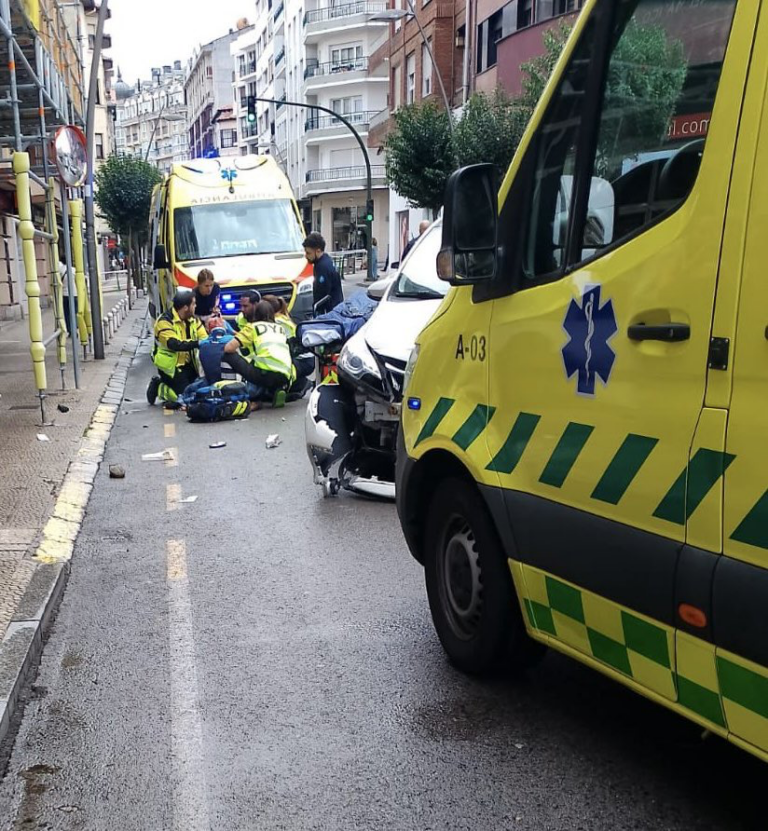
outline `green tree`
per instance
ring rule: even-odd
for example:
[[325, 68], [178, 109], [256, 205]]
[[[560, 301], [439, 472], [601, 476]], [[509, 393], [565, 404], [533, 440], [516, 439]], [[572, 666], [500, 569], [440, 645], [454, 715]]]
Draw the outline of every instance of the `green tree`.
[[146, 242], [147, 237], [152, 193], [153, 189], [163, 178], [155, 167], [140, 159], [124, 156], [112, 156], [97, 170], [95, 199], [101, 215], [108, 223], [114, 232], [129, 240], [134, 284], [138, 286], [140, 278], [140, 246]]
[[527, 120], [523, 116], [520, 108], [515, 100], [498, 87], [492, 95], [476, 93], [470, 97], [454, 130], [454, 139], [457, 160], [462, 166], [486, 162], [495, 164], [501, 176], [506, 171], [522, 136]]
[[573, 28], [562, 20], [558, 25], [544, 31], [542, 37], [543, 50], [541, 54], [520, 65], [523, 74], [521, 94], [515, 99], [525, 126], [530, 119], [543, 93]]
[[431, 101], [422, 104], [405, 106], [394, 114], [395, 125], [385, 141], [386, 171], [389, 182], [414, 207], [421, 207], [429, 209], [436, 213], [442, 205], [446, 182], [452, 171], [456, 168], [449, 116], [445, 109]]

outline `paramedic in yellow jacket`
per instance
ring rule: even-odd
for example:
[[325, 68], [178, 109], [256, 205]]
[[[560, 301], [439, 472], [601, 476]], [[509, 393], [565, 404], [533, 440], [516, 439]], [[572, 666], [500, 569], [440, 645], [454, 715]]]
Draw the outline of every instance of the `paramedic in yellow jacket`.
[[[245, 311], [246, 322], [225, 347], [225, 352], [229, 358], [228, 362], [245, 380], [271, 394], [273, 406], [280, 407], [284, 405], [287, 391], [296, 378], [289, 345], [283, 329], [275, 320], [273, 308], [268, 301], [262, 300]], [[241, 360], [238, 352], [247, 360]]]
[[158, 396], [167, 403], [176, 403], [178, 397], [188, 385], [197, 379], [199, 374], [197, 352], [200, 340], [207, 336], [204, 326], [195, 315], [195, 296], [193, 291], [188, 289], [179, 289], [174, 296], [172, 309], [159, 317], [154, 327], [155, 343], [152, 359], [160, 374], [152, 378], [147, 389], [147, 399], [150, 404], [154, 404]]

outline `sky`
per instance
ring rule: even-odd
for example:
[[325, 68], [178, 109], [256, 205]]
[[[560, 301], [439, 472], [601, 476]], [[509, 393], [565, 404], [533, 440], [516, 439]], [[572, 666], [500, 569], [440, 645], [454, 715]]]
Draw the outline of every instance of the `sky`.
[[227, 33], [240, 17], [248, 17], [252, 23], [255, 18], [255, 0], [110, 0], [111, 17], [105, 30], [112, 35], [112, 49], [107, 53], [120, 69], [124, 80], [132, 85], [139, 78], [150, 79], [152, 66], [172, 65], [175, 60], [181, 60], [184, 66], [195, 47]]

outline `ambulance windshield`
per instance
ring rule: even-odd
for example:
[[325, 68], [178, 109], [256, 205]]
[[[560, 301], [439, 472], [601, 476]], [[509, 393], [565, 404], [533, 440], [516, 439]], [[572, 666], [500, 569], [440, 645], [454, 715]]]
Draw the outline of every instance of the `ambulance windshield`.
[[248, 255], [300, 252], [302, 239], [300, 227], [290, 199], [212, 204], [179, 208], [174, 211], [176, 256], [179, 261], [187, 261]]

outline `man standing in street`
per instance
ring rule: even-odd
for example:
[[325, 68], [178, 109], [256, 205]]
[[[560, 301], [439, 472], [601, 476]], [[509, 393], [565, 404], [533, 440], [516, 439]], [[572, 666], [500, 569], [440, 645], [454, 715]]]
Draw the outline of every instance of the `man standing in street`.
[[189, 289], [179, 289], [174, 296], [172, 309], [159, 317], [154, 327], [155, 343], [152, 359], [160, 374], [151, 379], [146, 393], [148, 404], [154, 404], [158, 396], [168, 404], [176, 404], [178, 397], [188, 385], [198, 378], [198, 365], [197, 352], [200, 340], [206, 337], [205, 328], [195, 314], [195, 293]]
[[427, 220], [422, 220], [419, 225], [419, 232], [418, 236], [411, 239], [406, 245], [402, 252], [400, 262], [404, 262], [407, 256], [417, 241], [425, 232], [429, 227], [431, 223]]
[[318, 233], [312, 233], [304, 240], [303, 245], [307, 261], [313, 264], [314, 281], [313, 294], [313, 303], [317, 314], [328, 312], [344, 301], [341, 278], [331, 258], [325, 251], [326, 243], [323, 237]]

